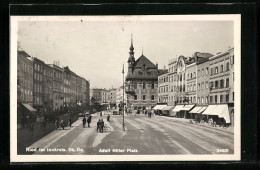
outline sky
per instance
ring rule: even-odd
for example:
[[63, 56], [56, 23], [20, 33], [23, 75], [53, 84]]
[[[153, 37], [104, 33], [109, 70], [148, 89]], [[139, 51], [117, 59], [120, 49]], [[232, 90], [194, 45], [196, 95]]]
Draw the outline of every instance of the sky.
[[142, 54], [142, 48], [144, 55], [155, 64], [158, 63], [159, 68], [167, 67], [170, 59], [175, 59], [178, 55], [191, 56], [196, 52], [207, 52], [215, 55], [216, 53], [225, 51], [230, 47], [234, 47], [234, 26], [232, 21], [82, 21], [18, 21], [18, 42], [20, 47], [30, 55], [38, 58], [44, 61], [48, 64], [52, 64], [55, 61], [59, 61], [60, 66], [67, 66], [78, 75], [90, 81], [90, 87], [105, 88], [120, 87], [123, 82], [122, 68], [124, 63], [125, 72], [127, 72], [127, 60], [129, 56], [129, 49], [131, 41], [131, 33], [133, 36], [133, 41], [135, 56], [137, 60]]

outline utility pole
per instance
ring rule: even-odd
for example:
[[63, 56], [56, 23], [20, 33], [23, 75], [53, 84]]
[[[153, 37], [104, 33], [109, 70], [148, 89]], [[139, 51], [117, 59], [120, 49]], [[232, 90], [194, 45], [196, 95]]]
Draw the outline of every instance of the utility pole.
[[123, 76], [123, 129], [125, 132], [125, 128], [124, 117], [124, 65], [123, 63], [123, 68], [122, 72]]

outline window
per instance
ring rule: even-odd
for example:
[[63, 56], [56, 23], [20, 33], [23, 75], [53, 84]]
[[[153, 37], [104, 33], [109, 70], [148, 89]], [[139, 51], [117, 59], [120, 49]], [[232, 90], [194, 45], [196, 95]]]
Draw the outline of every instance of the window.
[[152, 82], [151, 87], [151, 89], [154, 89], [154, 84]]
[[234, 64], [234, 55], [230, 57], [230, 63], [231, 65]]
[[192, 79], [192, 72], [190, 75], [190, 79]]
[[189, 79], [189, 74], [187, 74], [187, 79]]
[[218, 88], [218, 81], [215, 81], [215, 88]]
[[34, 64], [35, 68], [34, 66], [35, 70], [37, 70], [37, 64], [36, 63]]
[[166, 87], [166, 92], [168, 92], [168, 87]]
[[197, 74], [199, 78], [200, 74], [200, 70], [198, 70], [198, 74]]
[[208, 68], [206, 68], [206, 75], [208, 75]]
[[143, 100], [146, 100], [146, 95], [143, 95]]
[[227, 78], [226, 81], [226, 87], [229, 87], [229, 78]]
[[180, 76], [180, 81], [182, 81], [182, 73]]
[[234, 92], [232, 92], [232, 101], [234, 101]]
[[145, 82], [143, 82], [143, 89], [145, 89]]
[[208, 101], [208, 97], [205, 98], [205, 102], [207, 105]]
[[200, 84], [198, 84], [198, 90], [200, 90]]
[[192, 97], [190, 97], [190, 103], [192, 103]]
[[226, 102], [229, 102], [229, 94], [226, 94]]
[[222, 80], [224, 79], [220, 80], [220, 88], [224, 88], [224, 80]]
[[216, 94], [215, 96], [215, 103], [217, 103], [217, 100], [218, 96]]
[[220, 67], [220, 71], [222, 74], [223, 70], [223, 65], [221, 65]]
[[229, 63], [226, 63], [226, 71], [229, 71]]
[[151, 95], [151, 100], [154, 100], [154, 95]]
[[208, 82], [206, 82], [205, 84], [206, 88], [205, 86], [206, 90], [208, 87]]
[[200, 104], [200, 98], [198, 96], [197, 104]]
[[204, 88], [204, 83], [202, 83], [201, 86], [201, 90], [205, 89]]
[[220, 95], [220, 103], [223, 103], [223, 95]]
[[218, 74], [218, 67], [215, 67], [215, 74]]
[[185, 92], [185, 85], [183, 85], [183, 92]]
[[187, 91], [189, 91], [189, 84], [187, 87]]

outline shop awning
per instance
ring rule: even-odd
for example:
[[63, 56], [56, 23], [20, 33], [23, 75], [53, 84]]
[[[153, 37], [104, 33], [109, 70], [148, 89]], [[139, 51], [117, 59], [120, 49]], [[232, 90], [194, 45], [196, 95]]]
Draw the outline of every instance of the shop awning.
[[160, 107], [156, 110], [162, 110], [163, 108], [167, 106], [168, 105], [160, 105]]
[[164, 107], [160, 109], [162, 110], [171, 110], [175, 107], [173, 106], [164, 106]]
[[179, 110], [182, 110], [187, 111], [191, 110], [194, 106], [195, 105], [186, 105]]
[[22, 104], [25, 108], [32, 112], [36, 112], [37, 110], [32, 107], [28, 104]]
[[193, 108], [189, 113], [198, 113], [196, 112], [203, 108], [204, 107], [202, 107], [197, 106]]
[[161, 106], [159, 105], [157, 105], [152, 109], [156, 110]]
[[184, 105], [176, 105], [174, 109], [171, 111], [175, 112], [179, 112], [181, 109], [181, 107], [182, 109]]
[[202, 114], [207, 115], [217, 115], [213, 113], [215, 112], [214, 111], [217, 106], [218, 105], [209, 105], [207, 108]]
[[222, 104], [224, 105], [217, 105], [217, 106], [214, 110], [214, 114], [218, 115], [220, 118], [224, 118], [226, 122], [226, 123], [230, 123], [230, 117], [229, 113], [228, 106], [227, 104]]
[[203, 107], [199, 110], [195, 113], [201, 113], [207, 109], [207, 106]]

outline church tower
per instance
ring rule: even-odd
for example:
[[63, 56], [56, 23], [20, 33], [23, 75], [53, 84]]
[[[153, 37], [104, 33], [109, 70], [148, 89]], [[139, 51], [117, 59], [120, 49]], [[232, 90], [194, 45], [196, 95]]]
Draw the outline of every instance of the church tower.
[[134, 52], [133, 42], [132, 33], [131, 35], [131, 45], [129, 49], [130, 49], [128, 61], [127, 60], [128, 64], [128, 69], [133, 71], [133, 68], [135, 63]]

